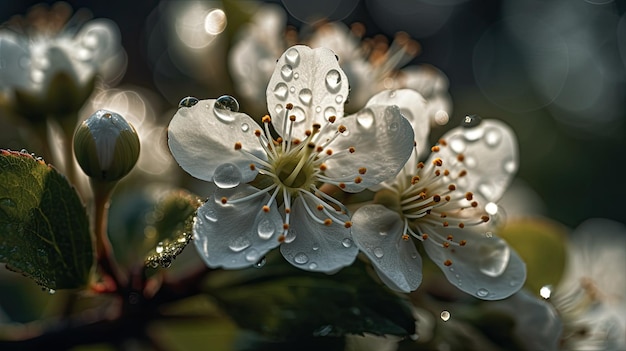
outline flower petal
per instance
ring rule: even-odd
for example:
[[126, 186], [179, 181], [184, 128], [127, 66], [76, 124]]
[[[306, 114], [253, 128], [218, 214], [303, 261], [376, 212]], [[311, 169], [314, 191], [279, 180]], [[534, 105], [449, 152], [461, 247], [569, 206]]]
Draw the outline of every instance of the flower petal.
[[428, 137], [430, 130], [430, 122], [428, 112], [426, 105], [427, 102], [420, 93], [410, 89], [400, 89], [396, 90], [384, 90], [369, 99], [366, 108], [375, 105], [395, 105], [399, 107], [402, 114], [411, 124], [415, 135], [414, 138], [417, 144], [417, 149], [420, 155], [431, 146]]
[[[500, 198], [510, 183], [519, 166], [517, 139], [513, 131], [505, 124], [496, 120], [483, 120], [479, 125], [471, 128], [458, 127], [445, 134], [441, 139], [445, 140], [446, 146], [441, 146], [439, 152], [431, 154], [428, 163], [432, 162], [436, 158], [441, 158], [444, 162], [443, 167], [456, 174], [462, 170], [467, 170], [467, 176], [459, 178], [456, 185], [466, 191], [470, 191], [481, 196], [488, 201], [495, 202]], [[456, 162], [461, 154], [463, 162]]]
[[5, 29], [0, 32], [0, 55], [2, 59], [3, 68], [0, 71], [0, 89], [9, 88], [20, 88], [24, 89], [30, 87], [32, 84], [27, 67], [32, 65], [25, 66], [23, 61], [30, 62], [30, 54], [25, 47], [26, 43], [21, 43], [19, 38], [12, 32]]
[[292, 134], [296, 137], [303, 137], [306, 130], [311, 128], [313, 123], [324, 123], [329, 116], [343, 117], [344, 104], [349, 92], [348, 80], [338, 63], [336, 56], [330, 49], [324, 48], [312, 49], [306, 46], [298, 45], [290, 48], [279, 58], [267, 89], [267, 105], [277, 132], [282, 136], [287, 135], [282, 126], [286, 116], [285, 106], [289, 103], [293, 104], [293, 109], [286, 114], [296, 116]]
[[[289, 229], [290, 233], [289, 237], [296, 236], [293, 241], [282, 243], [280, 250], [285, 259], [295, 266], [305, 270], [329, 273], [333, 273], [346, 266], [351, 265], [354, 261], [359, 249], [354, 245], [350, 235], [350, 230], [344, 226], [344, 222], [339, 223], [335, 221], [329, 226], [316, 222], [307, 212], [306, 205], [314, 215], [320, 215], [319, 219], [324, 220], [326, 217], [316, 209], [317, 203], [306, 195], [295, 198], [291, 211], [293, 218]], [[339, 219], [347, 222], [349, 219], [347, 215], [339, 213], [332, 214]]]
[[[526, 269], [525, 264], [514, 250], [509, 247], [505, 241], [489, 232], [482, 234], [468, 229], [450, 228], [428, 228], [431, 232], [425, 231], [429, 234], [429, 238], [423, 241], [424, 248], [432, 261], [441, 268], [447, 279], [459, 289], [478, 298], [485, 300], [497, 300], [506, 298], [519, 290], [524, 284], [526, 277]], [[455, 242], [466, 241], [465, 246], [456, 246], [451, 244], [448, 248], [444, 248], [434, 235], [438, 230], [440, 234], [445, 232], [445, 237], [451, 234]]]
[[[398, 106], [387, 106], [375, 105], [366, 108], [355, 114], [340, 120], [347, 130], [330, 144], [330, 148], [336, 153], [326, 161], [327, 168], [326, 174], [329, 178], [340, 179], [352, 179], [357, 176], [363, 179], [360, 183], [346, 184], [345, 191], [352, 192], [357, 192], [395, 177], [405, 164], [413, 151], [414, 135], [413, 130], [407, 119], [403, 117]], [[360, 168], [365, 168], [366, 172], [362, 174], [357, 173]], [[355, 152], [347, 152], [350, 148], [354, 148]]]
[[399, 214], [381, 205], [367, 205], [357, 209], [352, 218], [352, 233], [353, 239], [361, 251], [369, 258], [382, 281], [393, 290], [404, 292], [414, 291], [422, 282], [422, 262], [413, 241], [403, 239], [403, 222]]
[[213, 181], [213, 175], [218, 166], [224, 163], [232, 163], [238, 167], [242, 175], [241, 183], [252, 181], [258, 172], [250, 169], [250, 159], [234, 148], [236, 142], [241, 142], [243, 150], [247, 151], [264, 160], [266, 159], [266, 155], [253, 131], [258, 124], [246, 114], [216, 109], [214, 107], [215, 99], [202, 100], [192, 107], [183, 107], [178, 110], [170, 122], [168, 129], [168, 145], [175, 159], [183, 169], [196, 178], [208, 181]]
[[219, 189], [199, 208], [193, 225], [194, 243], [200, 255], [207, 265], [212, 268], [222, 267], [229, 269], [234, 269], [252, 266], [260, 260], [269, 251], [279, 245], [278, 236], [282, 231], [283, 220], [274, 202], [270, 207], [270, 212], [263, 212], [262, 207], [269, 201], [269, 195], [259, 196], [234, 205], [221, 203], [220, 199], [224, 196], [231, 200], [259, 192], [259, 190], [246, 184], [232, 189]]

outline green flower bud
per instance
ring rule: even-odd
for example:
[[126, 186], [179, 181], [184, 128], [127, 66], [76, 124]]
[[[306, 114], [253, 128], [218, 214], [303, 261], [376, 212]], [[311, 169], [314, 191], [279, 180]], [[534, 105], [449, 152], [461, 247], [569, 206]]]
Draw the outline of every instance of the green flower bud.
[[140, 150], [140, 142], [134, 127], [119, 114], [105, 110], [98, 110], [78, 126], [74, 134], [74, 154], [83, 171], [94, 180], [109, 182], [117, 181], [129, 173], [137, 162]]

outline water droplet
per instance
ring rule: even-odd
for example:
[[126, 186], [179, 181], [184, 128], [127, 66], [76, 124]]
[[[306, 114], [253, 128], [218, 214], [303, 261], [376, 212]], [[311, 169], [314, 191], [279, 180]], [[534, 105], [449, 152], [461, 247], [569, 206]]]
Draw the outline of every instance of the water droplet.
[[515, 160], [513, 159], [509, 159], [504, 161], [503, 166], [504, 171], [510, 174], [514, 173], [517, 169], [517, 164]]
[[206, 207], [201, 210], [203, 210], [203, 214], [206, 219], [212, 222], [217, 222], [218, 218], [217, 219], [217, 214], [215, 210], [211, 208], [207, 207]]
[[326, 83], [326, 88], [332, 93], [336, 93], [340, 90], [341, 86], [341, 77], [340, 72], [335, 69], [331, 69], [326, 75], [325, 81]]
[[301, 252], [301, 253], [296, 254], [294, 258], [294, 262], [295, 262], [298, 264], [303, 264], [307, 263], [309, 259], [307, 255], [306, 254]]
[[315, 109], [316, 113], [320, 113], [322, 109], [321, 106], [317, 106]]
[[335, 116], [335, 118], [337, 114], [336, 111], [334, 107], [327, 107], [324, 111], [324, 117], [327, 121], [330, 117]]
[[217, 117], [224, 122], [230, 122], [234, 120], [233, 112], [239, 112], [239, 104], [237, 100], [233, 97], [228, 95], [223, 95], [216, 100], [214, 106], [214, 112]]
[[398, 130], [399, 126], [397, 122], [393, 122], [388, 125], [388, 130], [392, 132], [396, 132]]
[[159, 242], [156, 247], [155, 250], [157, 254], [159, 254], [163, 252], [164, 250], [163, 243], [161, 242]]
[[285, 101], [288, 95], [288, 87], [286, 83], [280, 82], [275, 87], [273, 91], [274, 95], [279, 99]]
[[312, 98], [312, 92], [310, 89], [306, 88], [299, 90], [299, 94], [298, 96], [300, 100], [303, 104], [308, 106], [311, 104]]
[[178, 107], [180, 108], [185, 107], [191, 107], [195, 105], [199, 102], [199, 99], [198, 99], [194, 97], [188, 96], [180, 100]]
[[290, 243], [294, 241], [296, 237], [297, 234], [295, 230], [296, 229], [290, 228], [285, 235], [284, 242], [286, 243]]
[[296, 81], [299, 77], [299, 73], [295, 72], [297, 73], [294, 73], [294, 78]]
[[241, 130], [244, 132], [248, 132], [250, 128], [248, 124], [246, 123], [242, 123], [241, 126]]
[[378, 258], [382, 258], [384, 255], [384, 253], [382, 249], [383, 248], [377, 247], [373, 250], [374, 255]]
[[493, 202], [488, 202], [485, 206], [485, 210], [488, 214], [493, 216], [493, 215], [497, 214], [498, 210], [498, 205]]
[[293, 86], [292, 87], [291, 86], [289, 90], [291, 93], [295, 93], [295, 87]]
[[357, 123], [362, 127], [368, 129], [374, 124], [374, 118], [375, 118], [373, 113], [370, 109], [366, 109], [357, 115]]
[[349, 238], [346, 238], [342, 240], [342, 244], [345, 248], [349, 248], [353, 245], [353, 241]]
[[460, 136], [456, 135], [449, 140], [449, 144], [452, 151], [458, 154], [464, 152], [466, 148], [466, 144], [465, 142]]
[[477, 126], [481, 123], [481, 117], [477, 115], [466, 115], [464, 119], [461, 124], [462, 127], [469, 128], [473, 128]]
[[293, 69], [291, 65], [287, 64], [286, 64], [282, 66], [281, 70], [281, 74], [282, 78], [286, 81], [290, 81], [293, 77]]
[[342, 95], [338, 95], [335, 97], [335, 101], [337, 104], [341, 104], [343, 101], [343, 97]]
[[245, 259], [249, 262], [254, 262], [255, 264], [259, 261], [260, 257], [260, 253], [256, 249], [252, 248], [246, 252]]
[[270, 239], [275, 232], [276, 231], [275, 227], [269, 219], [264, 219], [258, 223], [258, 234], [260, 238], [266, 240]]
[[305, 121], [306, 117], [305, 111], [300, 107], [296, 106], [291, 111], [290, 115], [294, 115], [295, 117], [295, 123], [300, 123], [304, 121]]
[[229, 188], [233, 188], [239, 185], [242, 179], [242, 175], [238, 168], [234, 164], [230, 163], [224, 163], [217, 167], [214, 172], [213, 179], [214, 184], [220, 188], [225, 189]]
[[489, 293], [489, 291], [488, 290], [484, 288], [481, 288], [477, 290], [476, 293], [477, 296], [482, 298], [486, 297]]
[[54, 295], [56, 292], [56, 290], [54, 289], [49, 289], [48, 292], [50, 295]]
[[234, 252], [239, 252], [249, 247], [250, 243], [246, 238], [241, 236], [233, 240], [229, 243], [229, 248]]
[[493, 128], [488, 128], [485, 132], [484, 140], [487, 145], [491, 147], [496, 147], [501, 142], [502, 138], [502, 134], [500, 130], [492, 127]]
[[313, 252], [314, 251], [315, 251], [319, 250], [319, 246], [315, 245], [312, 247]]
[[546, 285], [541, 287], [539, 293], [541, 297], [545, 299], [549, 299], [551, 296], [552, 290], [552, 286], [550, 285]]
[[387, 236], [388, 234], [388, 232], [383, 230], [380, 230], [379, 233], [380, 236]]
[[471, 169], [475, 168], [478, 164], [477, 159], [472, 156], [465, 156], [464, 161], [463, 161], [466, 166]]
[[314, 262], [310, 263], [308, 267], [310, 270], [314, 270], [317, 269], [318, 265]]
[[258, 261], [254, 264], [255, 269], [256, 268], [260, 268], [263, 267], [266, 263], [266, 257], [264, 256]]
[[464, 129], [463, 134], [464, 138], [468, 141], [472, 142], [477, 140], [483, 137], [484, 133], [484, 129], [480, 127], [476, 127], [474, 128], [470, 128]]
[[510, 249], [506, 243], [500, 239], [492, 239], [487, 243], [483, 244], [479, 249], [479, 270], [484, 274], [491, 277], [499, 277], [507, 268], [510, 256]]
[[395, 98], [396, 94], [396, 91], [395, 90], [391, 90], [390, 92], [389, 90], [389, 98]]
[[440, 317], [444, 322], [446, 322], [450, 319], [451, 315], [449, 311], [445, 310], [441, 312]]
[[296, 48], [290, 48], [285, 54], [285, 58], [287, 63], [288, 63], [293, 67], [297, 67], [299, 63], [300, 59], [300, 55]]

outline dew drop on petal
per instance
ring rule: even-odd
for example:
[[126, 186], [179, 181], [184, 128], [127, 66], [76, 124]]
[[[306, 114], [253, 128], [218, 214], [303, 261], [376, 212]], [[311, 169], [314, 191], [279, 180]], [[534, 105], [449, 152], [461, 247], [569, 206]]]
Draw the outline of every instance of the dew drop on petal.
[[343, 101], [343, 97], [342, 95], [338, 95], [335, 97], [335, 101], [337, 104], [341, 104]]
[[237, 100], [233, 97], [228, 95], [223, 95], [216, 100], [214, 106], [214, 112], [217, 117], [224, 122], [230, 122], [234, 120], [234, 116], [232, 112], [239, 112], [239, 104]]
[[340, 90], [341, 86], [341, 77], [340, 73], [336, 69], [332, 69], [327, 73], [325, 78], [326, 88], [332, 93], [336, 93]]
[[286, 100], [288, 93], [288, 87], [286, 83], [280, 82], [274, 88], [273, 92], [276, 97], [281, 100]]
[[449, 311], [445, 310], [441, 312], [440, 317], [444, 322], [446, 322], [450, 319], [451, 315]]
[[284, 238], [284, 242], [286, 243], [290, 243], [294, 241], [296, 237], [296, 231], [292, 228], [290, 228], [287, 232]]
[[481, 123], [481, 117], [477, 115], [466, 115], [464, 119], [461, 124], [462, 127], [469, 128], [473, 128], [477, 126]]
[[217, 167], [214, 173], [213, 177], [213, 181], [215, 185], [222, 189], [233, 188], [239, 185], [242, 179], [242, 175], [238, 168], [234, 164], [230, 163], [224, 163]]
[[300, 55], [297, 49], [293, 48], [290, 48], [285, 54], [285, 58], [287, 63], [289, 64], [293, 67], [297, 67], [300, 61]]
[[376, 258], [382, 258], [384, 255], [384, 253], [382, 249], [383, 248], [377, 247], [375, 248], [374, 248], [373, 252]]
[[476, 159], [477, 158], [475, 158], [471, 156], [466, 156], [463, 162], [468, 168], [472, 169], [476, 167], [478, 163]]
[[308, 267], [310, 270], [314, 270], [317, 269], [318, 265], [314, 262], [311, 262]]
[[229, 244], [229, 248], [234, 252], [238, 252], [242, 251], [250, 246], [250, 242], [244, 237], [238, 237], [230, 242]]
[[312, 98], [312, 92], [310, 89], [306, 88], [302, 89], [301, 89], [298, 94], [299, 99], [304, 105], [308, 106], [311, 104]]
[[282, 66], [281, 71], [281, 77], [286, 81], [290, 81], [293, 77], [293, 69], [291, 65], [287, 64], [286, 64]]
[[466, 140], [472, 142], [478, 140], [483, 137], [484, 133], [484, 129], [480, 127], [476, 127], [474, 128], [468, 128], [463, 130], [463, 135]]
[[515, 172], [517, 169], [517, 164], [515, 160], [513, 159], [508, 159], [503, 162], [503, 168], [506, 173], [510, 174], [515, 173]]
[[312, 247], [313, 252], [314, 251], [315, 251], [319, 250], [319, 246], [315, 245]]
[[254, 262], [255, 264], [259, 261], [260, 257], [260, 253], [256, 249], [252, 248], [251, 249], [247, 251], [245, 257], [246, 261], [250, 262]]
[[389, 131], [394, 133], [397, 132], [398, 128], [399, 128], [399, 124], [397, 122], [393, 122], [388, 125], [388, 129]]
[[477, 296], [482, 298], [486, 297], [489, 293], [489, 291], [488, 290], [484, 288], [481, 288], [477, 290], [476, 293]]
[[552, 286], [550, 285], [546, 285], [541, 287], [539, 293], [541, 297], [545, 299], [549, 299], [551, 297], [552, 291]]
[[275, 232], [275, 227], [269, 219], [263, 219], [263, 220], [259, 222], [257, 230], [260, 238], [266, 240], [270, 239]]
[[209, 221], [213, 222], [217, 222], [218, 218], [217, 219], [217, 214], [215, 210], [211, 208], [203, 208], [203, 212], [204, 218], [205, 218]]
[[495, 240], [491, 239], [495, 242], [480, 247], [479, 252], [479, 270], [484, 274], [491, 277], [498, 277], [504, 272], [508, 264], [510, 257], [510, 249], [506, 243], [502, 240]]
[[357, 123], [362, 127], [368, 129], [374, 124], [374, 116], [373, 112], [369, 109], [365, 109], [358, 114], [356, 118], [357, 118]]
[[316, 113], [320, 113], [322, 109], [321, 106], [316, 106], [315, 111]]
[[308, 256], [304, 253], [300, 252], [301, 253], [297, 253], [294, 258], [294, 262], [298, 264], [304, 264], [308, 262], [309, 260]]
[[241, 130], [244, 132], [248, 132], [250, 128], [248, 124], [246, 123], [242, 123], [241, 126]]
[[502, 138], [502, 134], [500, 130], [495, 128], [488, 128], [485, 132], [484, 139], [485, 143], [489, 146], [492, 147], [496, 147], [501, 142]]
[[497, 214], [498, 210], [498, 205], [493, 202], [490, 202], [485, 205], [485, 210], [488, 214], [493, 216], [493, 215]]
[[300, 107], [296, 106], [291, 111], [290, 115], [294, 115], [295, 117], [295, 123], [299, 123], [305, 121], [306, 117], [306, 114], [304, 110]]
[[294, 78], [296, 81], [299, 77], [299, 73], [295, 72], [297, 73], [294, 73]]
[[353, 245], [353, 241], [349, 238], [346, 238], [342, 240], [342, 244], [345, 248], [349, 248]]
[[289, 88], [289, 90], [291, 93], [295, 93], [295, 89], [296, 90], [294, 86], [293, 86]]
[[191, 107], [195, 105], [199, 102], [199, 99], [196, 98], [191, 96], [188, 96], [180, 100], [178, 107], [180, 108], [185, 107]]
[[260, 268], [263, 267], [266, 263], [266, 257], [264, 256], [258, 261], [254, 264], [255, 269], [256, 268]]
[[466, 148], [466, 143], [459, 135], [452, 137], [449, 141], [450, 149], [451, 147], [452, 151], [458, 154], [464, 152]]
[[283, 109], [283, 106], [281, 104], [277, 104], [274, 109], [275, 109], [276, 114], [282, 114], [283, 112], [282, 113]]

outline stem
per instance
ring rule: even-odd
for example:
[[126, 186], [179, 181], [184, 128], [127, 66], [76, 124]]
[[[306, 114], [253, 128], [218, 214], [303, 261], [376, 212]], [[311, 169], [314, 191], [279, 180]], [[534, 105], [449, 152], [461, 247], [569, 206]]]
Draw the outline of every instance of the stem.
[[110, 196], [117, 182], [104, 182], [96, 181], [92, 179], [91, 184], [94, 195], [95, 219], [95, 236], [96, 258], [97, 266], [100, 270], [106, 285], [108, 283], [112, 284], [110, 291], [118, 291], [122, 284], [122, 276], [116, 263], [113, 253], [112, 247], [107, 234], [107, 222]]
[[76, 124], [78, 117], [77, 113], [73, 113], [66, 116], [61, 116], [60, 118], [56, 118], [60, 125], [63, 133], [63, 155], [65, 170], [65, 174], [71, 184], [76, 184], [76, 176], [77, 178], [75, 163], [74, 164], [73, 141], [73, 135]]

